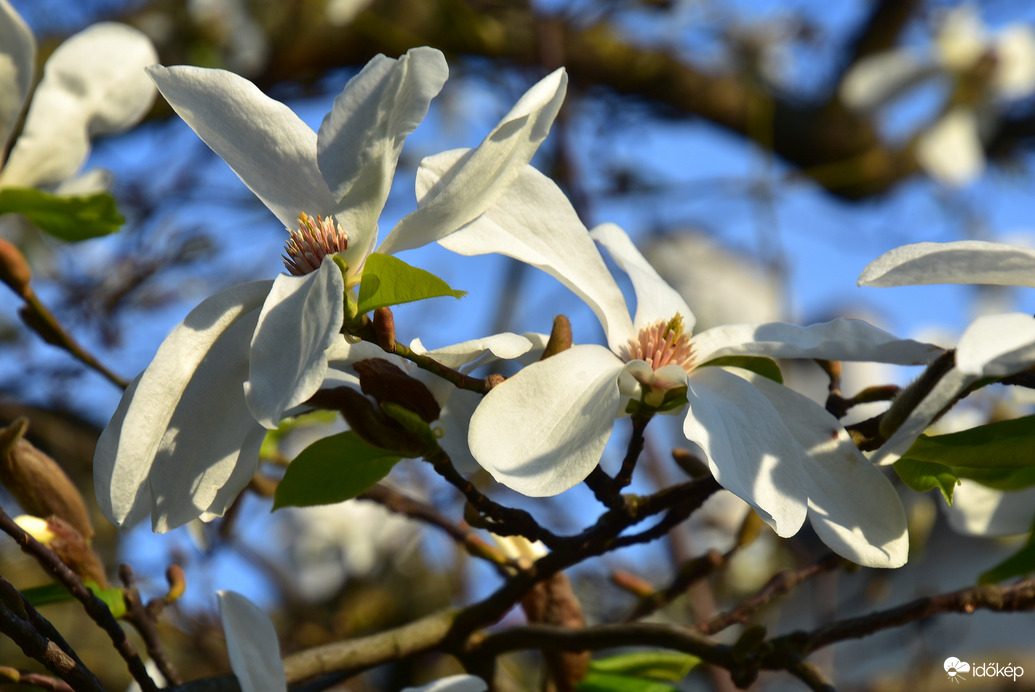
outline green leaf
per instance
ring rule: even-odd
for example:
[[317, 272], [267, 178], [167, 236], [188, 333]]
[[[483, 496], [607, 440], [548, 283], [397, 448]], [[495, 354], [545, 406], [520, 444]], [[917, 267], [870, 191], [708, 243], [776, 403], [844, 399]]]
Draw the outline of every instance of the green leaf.
[[678, 681], [685, 677], [701, 661], [698, 657], [685, 653], [665, 651], [646, 651], [621, 654], [591, 661], [589, 669], [603, 673], [610, 673], [638, 677], [644, 677], [660, 680]]
[[1035, 485], [1035, 467], [1013, 468], [991, 468], [983, 469], [959, 467], [954, 467], [957, 477], [970, 479], [997, 490], [1008, 491], [1018, 490]]
[[102, 589], [93, 581], [84, 583], [96, 596], [106, 604], [114, 617], [120, 618], [126, 613], [126, 607], [122, 589], [117, 587]]
[[716, 358], [703, 364], [703, 366], [718, 366], [737, 367], [753, 372], [783, 385], [782, 373], [776, 361], [770, 358], [759, 356], [738, 356], [734, 355]]
[[316, 441], [300, 453], [290, 464], [275, 493], [274, 509], [289, 506], [307, 506], [336, 503], [352, 498], [366, 490], [386, 476], [401, 457], [388, 454], [382, 449], [369, 444], [351, 430]]
[[265, 460], [275, 458], [278, 447], [282, 439], [291, 432], [297, 429], [315, 425], [329, 424], [338, 419], [338, 412], [326, 410], [316, 410], [298, 416], [282, 420], [277, 428], [267, 432], [260, 447], [259, 458]]
[[1022, 418], [998, 422], [955, 433], [933, 436], [921, 435], [903, 456], [922, 461], [934, 462], [953, 467], [986, 468], [1029, 467], [1035, 465], [1035, 415]]
[[[75, 600], [74, 596], [62, 584], [56, 583], [48, 584], [23, 590], [22, 592], [31, 605], [36, 607]], [[122, 589], [117, 587], [101, 589], [96, 582], [89, 581], [84, 583], [90, 591], [104, 602], [115, 617], [120, 618], [125, 614], [126, 608]]]
[[648, 679], [611, 673], [598, 672], [590, 670], [576, 688], [580, 692], [678, 692], [677, 688], [671, 685]]
[[453, 289], [441, 279], [426, 271], [412, 266], [394, 257], [373, 252], [366, 260], [360, 283], [358, 299], [358, 314], [364, 314], [378, 308], [422, 300], [435, 297], [450, 296], [460, 299], [466, 292]]
[[978, 582], [982, 584], [997, 583], [1007, 579], [1027, 575], [1035, 571], [1035, 521], [1032, 527], [1033, 533], [1029, 535], [1027, 544], [1020, 550], [989, 570], [979, 576]]
[[912, 489], [918, 492], [926, 492], [934, 488], [939, 488], [948, 505], [952, 504], [953, 491], [958, 483], [958, 477], [952, 468], [942, 464], [909, 458], [903, 458], [894, 464], [894, 469], [903, 482]]
[[74, 242], [106, 235], [113, 233], [126, 221], [119, 212], [114, 198], [108, 193], [72, 197], [60, 196], [30, 188], [5, 188], [0, 191], [0, 214], [19, 213], [26, 217], [43, 231], [62, 240]]

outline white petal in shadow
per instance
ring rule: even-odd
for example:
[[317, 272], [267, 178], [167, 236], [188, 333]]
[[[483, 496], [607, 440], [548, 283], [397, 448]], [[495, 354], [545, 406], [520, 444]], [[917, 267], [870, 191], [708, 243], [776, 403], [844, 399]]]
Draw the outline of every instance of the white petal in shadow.
[[36, 44], [32, 32], [24, 21], [7, 0], [0, 0], [0, 151], [6, 150], [12, 130], [22, 112], [27, 96], [32, 84], [35, 71]]
[[486, 692], [488, 686], [486, 682], [480, 678], [469, 675], [454, 675], [439, 680], [429, 684], [418, 687], [411, 687], [405, 688], [400, 692]]
[[1035, 250], [986, 241], [957, 241], [942, 243], [925, 242], [902, 246], [886, 252], [868, 265], [858, 279], [858, 285], [881, 287], [936, 284], [985, 284], [1035, 287]]
[[242, 692], [286, 692], [287, 686], [278, 638], [273, 624], [268, 616], [248, 599], [232, 591], [217, 591], [221, 619], [226, 637], [226, 642], [232, 671], [237, 678]]
[[1035, 365], [1035, 319], [1031, 315], [1019, 313], [981, 316], [967, 327], [958, 344], [956, 354], [956, 364], [960, 371], [968, 374], [998, 377], [1010, 375]]
[[995, 537], [1025, 534], [1031, 530], [1035, 516], [1035, 487], [1009, 492], [994, 489], [968, 479], [962, 479], [960, 485], [955, 488], [953, 495], [953, 504], [947, 510], [949, 525], [960, 534]]

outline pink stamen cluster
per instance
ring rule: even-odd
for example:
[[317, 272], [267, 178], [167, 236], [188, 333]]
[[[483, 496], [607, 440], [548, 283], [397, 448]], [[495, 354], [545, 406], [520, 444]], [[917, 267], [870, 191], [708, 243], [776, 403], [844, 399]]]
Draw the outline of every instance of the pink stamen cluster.
[[666, 365], [677, 364], [689, 373], [694, 365], [694, 348], [690, 334], [684, 333], [681, 315], [677, 314], [672, 320], [661, 320], [642, 329], [636, 338], [631, 339], [622, 349], [622, 357], [627, 362], [633, 360], [645, 360], [655, 372]]
[[285, 266], [292, 275], [300, 276], [318, 270], [325, 256], [345, 251], [348, 244], [348, 237], [333, 218], [312, 217], [303, 212], [298, 217], [298, 230], [289, 231], [290, 236], [286, 244], [286, 255], [282, 256]]

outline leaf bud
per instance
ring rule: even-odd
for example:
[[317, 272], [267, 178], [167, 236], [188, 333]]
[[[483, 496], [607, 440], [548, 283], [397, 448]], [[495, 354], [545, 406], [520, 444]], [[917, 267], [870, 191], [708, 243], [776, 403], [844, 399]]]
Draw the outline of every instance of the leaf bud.
[[31, 271], [23, 254], [15, 245], [8, 241], [0, 238], [0, 279], [12, 289], [15, 293], [24, 298], [28, 297], [32, 292], [30, 285]]

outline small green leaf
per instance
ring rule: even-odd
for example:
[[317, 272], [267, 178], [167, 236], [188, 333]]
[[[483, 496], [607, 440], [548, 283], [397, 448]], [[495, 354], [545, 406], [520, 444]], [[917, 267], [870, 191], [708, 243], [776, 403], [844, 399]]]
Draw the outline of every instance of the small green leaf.
[[429, 272], [412, 266], [394, 257], [377, 253], [374, 253], [367, 257], [363, 270], [358, 295], [358, 314], [364, 314], [378, 308], [422, 300], [435, 297], [450, 296], [460, 299], [466, 292], [452, 289], [442, 280]]
[[591, 661], [590, 669], [598, 672], [650, 678], [656, 680], [678, 681], [685, 677], [701, 661], [698, 657], [683, 653], [667, 651], [646, 651], [621, 654]]
[[649, 679], [612, 673], [598, 672], [590, 670], [576, 688], [580, 692], [678, 692], [676, 688], [668, 684]]
[[903, 458], [894, 464], [894, 469], [903, 482], [912, 489], [918, 492], [926, 492], [934, 488], [939, 488], [948, 505], [952, 504], [953, 491], [958, 483], [958, 478], [953, 469], [943, 464], [919, 460], [911, 458]]
[[753, 372], [783, 385], [782, 373], [775, 360], [760, 356], [740, 356], [735, 355], [716, 358], [703, 364], [703, 366], [718, 366], [737, 367]]
[[322, 410], [316, 410], [298, 416], [282, 420], [277, 428], [267, 432], [260, 447], [259, 458], [264, 460], [274, 458], [281, 440], [288, 434], [297, 429], [315, 425], [329, 424], [338, 419], [338, 413], [334, 411]]
[[[22, 592], [31, 605], [37, 607], [75, 600], [74, 596], [62, 584], [56, 583], [48, 584], [23, 590]], [[84, 584], [90, 591], [104, 602], [115, 617], [120, 618], [125, 614], [126, 608], [122, 589], [117, 587], [102, 589], [94, 581], [89, 581]]]
[[126, 611], [126, 606], [122, 589], [117, 587], [102, 589], [94, 582], [90, 581], [84, 583], [96, 597], [105, 603], [115, 618], [122, 618]]
[[922, 461], [934, 462], [954, 467], [979, 468], [1035, 467], [1035, 415], [1021, 418], [993, 423], [954, 433], [934, 436], [921, 435], [903, 456]]
[[307, 506], [336, 503], [352, 498], [368, 489], [387, 475], [401, 458], [365, 442], [352, 430], [317, 441], [301, 452], [290, 464], [275, 493], [274, 509], [289, 506]]
[[5, 188], [0, 191], [0, 214], [19, 213], [26, 217], [43, 231], [62, 240], [74, 242], [106, 235], [113, 233], [126, 221], [119, 212], [114, 198], [108, 192], [85, 196], [65, 197], [30, 188]]

